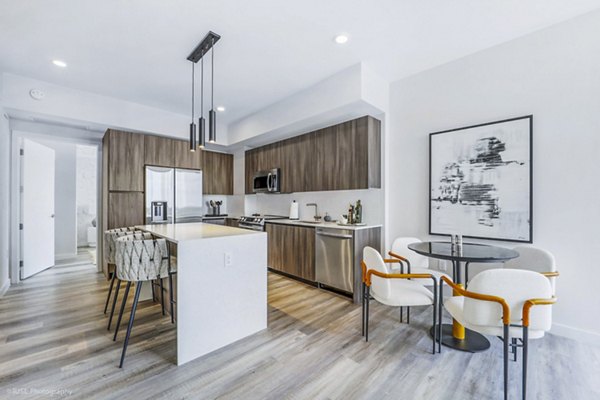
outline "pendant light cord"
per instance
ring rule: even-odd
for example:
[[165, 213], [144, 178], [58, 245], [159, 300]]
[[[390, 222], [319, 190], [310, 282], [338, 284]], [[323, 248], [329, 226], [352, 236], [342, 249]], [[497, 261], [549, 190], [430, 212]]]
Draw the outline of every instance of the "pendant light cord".
[[212, 39], [211, 54], [211, 110], [214, 110], [214, 38]]
[[201, 117], [203, 117], [203, 92], [204, 94], [203, 85], [203, 57], [202, 55], [201, 62]]
[[194, 104], [195, 96], [194, 90], [195, 86], [195, 63], [192, 63], [192, 123], [194, 123], [194, 114], [195, 102]]

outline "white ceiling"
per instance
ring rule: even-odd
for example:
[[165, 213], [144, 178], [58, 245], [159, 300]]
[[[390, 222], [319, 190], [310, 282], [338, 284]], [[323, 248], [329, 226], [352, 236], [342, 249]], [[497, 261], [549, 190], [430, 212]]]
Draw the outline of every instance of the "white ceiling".
[[[157, 0], [64, 0], [59, 2], [43, 0], [16, 1], [0, 0], [0, 70], [186, 114], [190, 112], [190, 91], [191, 65], [185, 58], [210, 29], [223, 36], [215, 48], [216, 82], [216, 105], [226, 105], [227, 111], [220, 115], [220, 122], [232, 122], [309, 86], [351, 65], [363, 62], [388, 81], [396, 80], [512, 39], [600, 7], [599, 0], [430, 0], [426, 1], [402, 0], [309, 0], [295, 1], [273, 0], [248, 1], [215, 0], [211, 1]], [[351, 41], [342, 46], [333, 43], [333, 37], [340, 32], [348, 33]], [[50, 64], [53, 58], [68, 62], [68, 68], [62, 70]]]

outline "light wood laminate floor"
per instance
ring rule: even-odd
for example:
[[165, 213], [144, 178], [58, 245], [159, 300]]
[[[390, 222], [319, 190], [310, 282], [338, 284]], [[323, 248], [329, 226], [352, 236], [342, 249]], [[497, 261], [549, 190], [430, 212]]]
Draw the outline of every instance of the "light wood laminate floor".
[[[412, 308], [410, 325], [398, 323], [398, 310], [372, 303], [371, 335], [369, 344], [360, 335], [360, 309], [345, 298], [269, 273], [269, 329], [180, 367], [175, 366], [175, 329], [168, 318], [161, 315], [159, 306], [147, 303], [140, 304], [123, 371], [117, 367], [124, 333], [114, 342], [106, 327], [107, 320], [102, 312], [108, 284], [92, 265], [54, 267], [12, 288], [0, 301], [0, 398], [104, 398], [137, 399], [149, 398], [242, 399], [500, 399], [502, 395], [501, 342], [491, 337], [492, 348], [485, 353], [469, 354], [442, 348], [442, 354], [431, 355], [431, 340], [426, 333], [431, 323], [431, 309]], [[529, 399], [600, 399], [600, 349], [548, 334], [544, 339], [531, 342], [530, 380]], [[511, 398], [520, 398], [520, 363], [510, 362]]]

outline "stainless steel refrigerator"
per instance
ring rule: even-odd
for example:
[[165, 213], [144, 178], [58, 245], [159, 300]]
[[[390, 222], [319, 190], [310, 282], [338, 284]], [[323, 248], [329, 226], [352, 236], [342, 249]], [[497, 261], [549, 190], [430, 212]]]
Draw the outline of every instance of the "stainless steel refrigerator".
[[145, 172], [145, 189], [146, 223], [171, 223], [202, 222], [202, 171], [174, 168], [147, 166]]

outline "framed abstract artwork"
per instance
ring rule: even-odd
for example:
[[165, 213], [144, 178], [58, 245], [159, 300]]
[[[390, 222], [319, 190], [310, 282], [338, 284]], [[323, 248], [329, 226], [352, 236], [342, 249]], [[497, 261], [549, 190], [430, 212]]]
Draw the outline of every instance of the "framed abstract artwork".
[[533, 115], [432, 133], [430, 139], [429, 233], [433, 235], [461, 234], [466, 237], [532, 243], [532, 209], [533, 202], [532, 191], [532, 139]]

